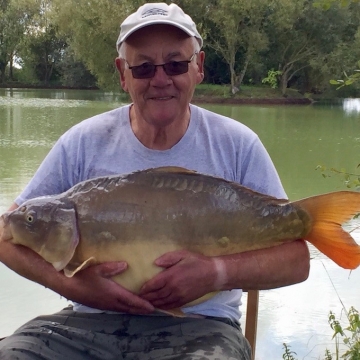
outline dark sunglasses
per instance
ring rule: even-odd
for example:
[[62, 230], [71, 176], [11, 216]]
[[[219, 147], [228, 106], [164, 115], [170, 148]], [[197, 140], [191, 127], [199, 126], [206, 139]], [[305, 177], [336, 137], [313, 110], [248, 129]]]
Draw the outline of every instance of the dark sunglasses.
[[155, 76], [156, 68], [160, 66], [164, 69], [165, 73], [169, 76], [174, 76], [182, 74], [188, 72], [188, 65], [194, 58], [197, 52], [192, 55], [190, 59], [185, 61], [172, 61], [165, 63], [156, 65], [150, 62], [146, 62], [140, 65], [136, 66], [130, 66], [128, 62], [125, 60], [129, 68], [132, 72], [133, 78], [138, 79], [144, 79], [151, 78]]

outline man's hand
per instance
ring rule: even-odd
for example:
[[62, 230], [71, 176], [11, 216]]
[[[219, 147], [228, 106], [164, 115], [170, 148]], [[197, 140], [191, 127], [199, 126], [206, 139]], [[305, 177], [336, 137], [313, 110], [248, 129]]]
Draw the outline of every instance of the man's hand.
[[139, 295], [150, 302], [155, 308], [168, 309], [180, 307], [211, 292], [219, 290], [244, 289], [255, 289], [260, 290], [276, 288], [291, 285], [306, 280], [309, 273], [309, 250], [303, 239], [268, 248], [244, 252], [237, 254], [214, 257], [209, 257], [184, 251], [169, 252], [160, 257], [155, 261], [156, 265], [166, 269], [143, 285]]
[[205, 256], [187, 251], [175, 251], [164, 254], [155, 261], [156, 265], [166, 269], [144, 284], [140, 291], [139, 296], [151, 302], [154, 307], [166, 310], [180, 307], [213, 291], [218, 290], [219, 280], [219, 267], [216, 262], [215, 258]]
[[78, 289], [70, 295], [71, 299], [82, 304], [98, 309], [122, 312], [134, 314], [146, 314], [154, 311], [154, 306], [149, 302], [130, 292], [112, 280], [112, 277], [121, 273], [127, 269], [127, 262], [109, 262], [91, 266], [75, 274], [71, 280], [75, 282], [73, 285]]

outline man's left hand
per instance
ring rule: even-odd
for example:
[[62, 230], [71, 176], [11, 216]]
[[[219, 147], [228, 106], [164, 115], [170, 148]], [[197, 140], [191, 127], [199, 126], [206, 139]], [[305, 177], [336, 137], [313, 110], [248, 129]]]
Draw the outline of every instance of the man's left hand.
[[154, 307], [166, 310], [167, 309], [178, 308], [210, 292], [217, 290], [218, 274], [216, 262], [214, 258], [187, 251], [181, 250], [164, 254], [155, 261], [156, 265], [166, 269], [144, 284], [140, 291], [139, 296], [152, 303]]

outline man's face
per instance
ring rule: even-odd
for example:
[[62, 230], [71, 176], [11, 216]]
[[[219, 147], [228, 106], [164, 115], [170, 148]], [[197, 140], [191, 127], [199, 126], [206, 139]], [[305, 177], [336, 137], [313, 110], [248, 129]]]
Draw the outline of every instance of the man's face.
[[[156, 127], [162, 127], [183, 121], [189, 113], [189, 105], [196, 85], [203, 80], [203, 69], [204, 53], [195, 56], [189, 64], [189, 71], [183, 74], [171, 76], [167, 75], [161, 66], [156, 68], [154, 77], [145, 79], [134, 79], [132, 73], [123, 59], [117, 59], [116, 64], [121, 76], [121, 85], [130, 95], [134, 104], [137, 121], [144, 121]], [[172, 61], [180, 61], [189, 60], [195, 52], [194, 40], [182, 31], [172, 26], [162, 25], [154, 25], [139, 30], [129, 37], [125, 46], [125, 57], [129, 66], [137, 66], [147, 62], [157, 65]]]

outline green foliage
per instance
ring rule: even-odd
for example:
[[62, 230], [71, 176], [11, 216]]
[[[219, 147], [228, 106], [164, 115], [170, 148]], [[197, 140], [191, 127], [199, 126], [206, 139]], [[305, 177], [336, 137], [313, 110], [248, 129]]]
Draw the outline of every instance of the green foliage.
[[33, 0], [9, 0], [1, 2], [0, 11], [0, 82], [5, 82], [6, 68], [10, 63], [10, 78], [12, 81], [13, 60], [21, 47], [22, 41], [26, 34], [28, 28], [36, 11]]
[[[359, 72], [354, 70], [354, 65], [360, 57], [360, 1], [324, 0], [256, 0], [252, 1], [212, 0], [201, 2], [194, 0], [175, 0], [194, 19], [204, 39], [206, 53], [205, 68], [205, 82], [217, 84], [231, 84], [231, 92], [242, 92], [245, 84], [260, 85], [264, 83], [280, 89], [279, 94], [287, 95], [291, 87], [304, 93], [323, 92], [332, 87], [329, 81], [334, 78], [343, 80], [335, 84], [340, 87], [344, 84], [358, 83]], [[115, 45], [121, 22], [144, 1], [140, 0], [36, 0], [5, 0], [0, 8], [0, 77], [13, 80], [12, 61], [22, 59], [25, 68], [21, 75], [37, 82], [43, 81], [65, 83], [76, 83], [76, 71], [80, 70], [90, 81], [92, 75], [100, 87], [110, 89], [119, 89], [119, 78], [113, 62], [117, 55]], [[66, 69], [70, 72], [67, 79], [61, 78], [68, 74], [58, 69]], [[336, 92], [334, 87], [335, 96], [343, 96], [343, 90]], [[268, 73], [269, 68], [282, 73]], [[352, 96], [357, 96], [357, 86], [352, 86], [355, 90]], [[70, 60], [66, 52], [74, 54]], [[54, 64], [48, 59], [56, 59]]]
[[88, 88], [96, 86], [96, 79], [91, 73], [85, 66], [84, 63], [76, 59], [70, 47], [69, 47], [64, 51], [62, 60], [58, 66], [58, 69], [61, 75], [61, 84], [66, 87], [81, 88]]
[[[360, 313], [353, 306], [346, 314], [349, 326], [343, 327], [340, 322], [336, 317], [333, 312], [329, 312], [328, 322], [333, 332], [332, 338], [335, 342], [335, 352], [334, 356], [327, 348], [325, 352], [324, 360], [337, 360], [341, 359], [348, 360], [360, 360]], [[283, 360], [297, 360], [294, 356], [296, 353], [290, 350], [290, 346], [283, 344], [284, 349]], [[339, 348], [341, 343], [341, 349]]]
[[74, 54], [76, 60], [85, 64], [87, 69], [97, 78], [97, 82], [102, 88], [112, 89], [119, 83], [114, 64], [114, 60], [117, 55], [115, 45], [119, 30], [119, 26], [122, 20], [131, 12], [136, 8], [136, 3], [130, 3], [130, 1], [94, 0], [89, 1], [85, 0], [80, 0], [76, 2], [76, 7], [73, 0], [52, 0], [52, 5], [49, 16], [52, 22], [56, 24], [61, 35], [65, 37]]
[[360, 81], [360, 65], [360, 61], [358, 61], [357, 66], [359, 69], [355, 69], [353, 73], [353, 74], [348, 75], [344, 70], [344, 74], [345, 80], [341, 79], [337, 80], [330, 80], [330, 84], [334, 85], [338, 85], [337, 89], [339, 89], [345, 86], [348, 86]]
[[262, 80], [262, 83], [265, 84], [269, 84], [271, 88], [275, 89], [278, 87], [279, 77], [282, 73], [282, 71], [281, 71], [272, 69], [268, 71], [268, 76]]
[[321, 8], [325, 10], [327, 10], [334, 4], [340, 4], [340, 6], [345, 7], [354, 2], [359, 2], [359, 0], [316, 0], [314, 3], [314, 7]]
[[333, 358], [331, 353], [327, 348], [325, 351], [325, 356], [324, 360], [333, 360]]
[[[343, 344], [347, 350], [341, 355], [341, 358], [347, 360], [360, 360], [360, 318], [358, 310], [353, 307], [351, 307], [347, 314], [347, 317], [349, 325], [347, 327], [343, 328], [339, 321], [336, 318], [334, 314], [330, 311], [329, 317], [328, 321], [330, 325], [334, 332], [333, 339], [336, 339], [336, 345], [339, 350], [339, 343], [341, 339]], [[339, 358], [337, 355], [336, 360]]]
[[63, 52], [66, 47], [66, 42], [57, 35], [56, 28], [51, 25], [43, 28], [43, 31], [37, 33], [32, 36], [28, 36], [24, 42], [24, 47], [21, 53], [24, 64], [27, 67], [33, 69], [36, 79], [45, 84], [48, 84], [52, 81], [58, 81], [59, 77], [59, 65], [63, 56]]
[[283, 343], [284, 353], [282, 356], [283, 359], [286, 360], [296, 360], [293, 355], [296, 355], [296, 353], [292, 351], [290, 351], [290, 346], [285, 343]]
[[[360, 190], [360, 173], [356, 172], [352, 173], [353, 172], [349, 172], [345, 169], [343, 169], [329, 168], [323, 165], [318, 165], [315, 170], [320, 170], [324, 178], [330, 177], [334, 175], [337, 175], [341, 177], [344, 183], [347, 188], [354, 188]], [[357, 169], [359, 169], [360, 167], [360, 163], [358, 166], [357, 164]]]

